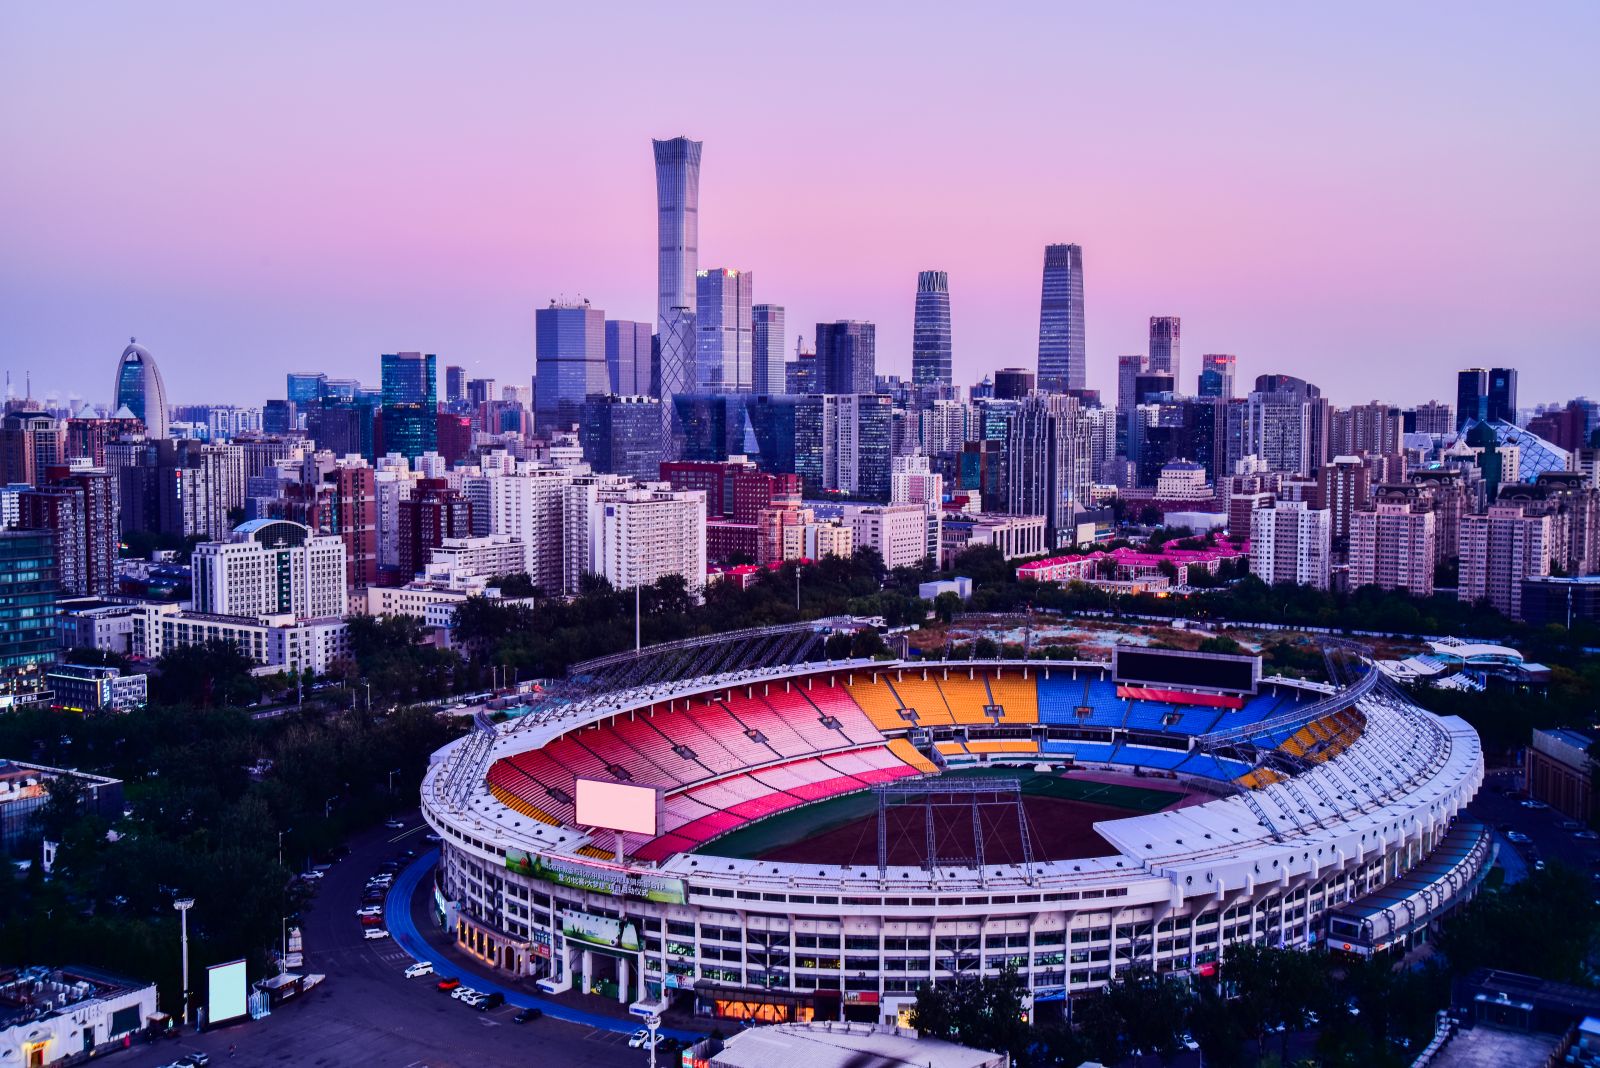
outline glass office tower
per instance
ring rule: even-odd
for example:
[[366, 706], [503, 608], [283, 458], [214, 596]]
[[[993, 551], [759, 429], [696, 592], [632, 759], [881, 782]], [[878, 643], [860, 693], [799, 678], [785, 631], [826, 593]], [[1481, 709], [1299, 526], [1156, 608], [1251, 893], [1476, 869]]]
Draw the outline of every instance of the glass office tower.
[[567, 429], [582, 419], [585, 399], [591, 395], [607, 395], [610, 391], [609, 376], [605, 356], [605, 313], [585, 302], [562, 304], [552, 301], [550, 305], [536, 310], [536, 394], [535, 398], [536, 430], [541, 433], [553, 428]]
[[1150, 371], [1170, 374], [1176, 386], [1181, 380], [1180, 366], [1181, 360], [1180, 346], [1181, 334], [1181, 322], [1178, 316], [1152, 316], [1149, 321], [1149, 357], [1148, 366]]
[[757, 304], [752, 306], [752, 330], [753, 392], [759, 395], [784, 394], [787, 390], [785, 358], [785, 308], [771, 304]]
[[1074, 244], [1053, 244], [1046, 247], [1042, 286], [1038, 356], [1038, 388], [1056, 392], [1086, 388], [1086, 359], [1081, 246]]
[[[673, 396], [694, 390], [696, 293], [698, 258], [698, 188], [702, 143], [682, 137], [653, 142], [658, 197], [658, 295], [657, 340], [659, 347], [659, 392], [664, 420], [674, 418]], [[662, 441], [665, 458], [676, 457], [682, 437], [681, 429], [669, 428]]]
[[950, 306], [947, 271], [927, 270], [919, 273], [915, 300], [912, 357], [913, 383], [917, 385], [932, 384], [952, 385], [952, 348]]
[[132, 338], [120, 356], [114, 381], [113, 411], [124, 406], [145, 424], [146, 437], [153, 440], [168, 437], [168, 412], [164, 385], [158, 369], [150, 353]]
[[382, 402], [381, 427], [383, 452], [397, 452], [411, 460], [437, 448], [437, 410], [436, 355], [417, 352], [400, 352], [381, 356]]
[[716, 268], [697, 272], [695, 388], [698, 393], [752, 392], [753, 387], [752, 274], [728, 268]]
[[816, 364], [818, 381], [813, 391], [824, 394], [868, 394], [876, 392], [875, 359], [875, 324], [861, 321], [840, 321], [831, 323], [818, 323], [816, 327]]

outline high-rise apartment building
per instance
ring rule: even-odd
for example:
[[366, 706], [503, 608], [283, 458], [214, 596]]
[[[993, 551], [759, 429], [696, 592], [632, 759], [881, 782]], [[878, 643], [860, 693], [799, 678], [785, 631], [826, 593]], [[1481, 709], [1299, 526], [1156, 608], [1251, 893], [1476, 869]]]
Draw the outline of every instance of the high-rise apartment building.
[[1328, 458], [1329, 405], [1318, 387], [1292, 376], [1269, 374], [1259, 376], [1243, 410], [1243, 454], [1261, 456], [1269, 470], [1298, 474], [1313, 474]]
[[[653, 143], [657, 185], [658, 233], [658, 299], [656, 332], [659, 349], [658, 376], [663, 419], [675, 418], [674, 396], [694, 390], [695, 375], [698, 250], [698, 190], [702, 143], [680, 137]], [[665, 452], [675, 458], [681, 433], [671, 426], [664, 440]]]
[[1057, 394], [1038, 394], [1018, 402], [1009, 419], [1006, 443], [1007, 513], [1045, 516], [1047, 546], [1053, 548], [1064, 544], [1072, 534], [1076, 512], [1087, 504], [1095, 473], [1091, 470], [1092, 446], [1088, 423], [1080, 417], [1079, 401], [1074, 397]]
[[1170, 374], [1175, 384], [1181, 380], [1181, 319], [1176, 316], [1152, 316], [1149, 321], [1149, 371]]
[[317, 535], [302, 524], [276, 519], [251, 520], [234, 529], [227, 540], [201, 543], [193, 553], [193, 605], [196, 612], [230, 616], [292, 615], [298, 620], [344, 617], [347, 606], [346, 552], [343, 541], [335, 535]]
[[0, 421], [0, 483], [19, 483], [39, 484], [49, 468], [67, 464], [67, 423], [44, 412], [24, 409], [8, 412]]
[[660, 483], [597, 491], [590, 519], [590, 571], [607, 579], [613, 586], [622, 589], [651, 584], [668, 575], [681, 575], [690, 590], [702, 589], [706, 575], [706, 504], [703, 492], [673, 490]]
[[729, 268], [698, 270], [696, 278], [696, 340], [694, 392], [706, 394], [752, 392], [754, 379], [753, 362], [752, 309], [753, 274]]
[[[413, 482], [409, 498], [401, 498], [397, 504], [397, 549], [398, 565], [402, 576], [407, 579], [421, 572], [429, 557], [429, 551], [442, 544], [445, 538], [469, 537], [472, 533], [472, 512], [470, 502], [444, 479], [420, 478]], [[380, 523], [381, 519], [381, 487], [380, 483]]]
[[143, 422], [147, 436], [152, 439], [166, 438], [168, 431], [167, 401], [163, 381], [153, 358], [149, 351], [131, 339], [119, 358], [115, 376], [112, 407], [114, 411], [126, 407], [133, 416]]
[[1251, 572], [1267, 584], [1288, 583], [1328, 589], [1331, 571], [1331, 517], [1329, 511], [1310, 508], [1305, 501], [1278, 501], [1271, 506], [1251, 511]]
[[938, 562], [943, 559], [943, 476], [932, 469], [928, 456], [916, 453], [892, 458], [890, 505], [913, 504], [923, 506], [926, 531], [924, 555]]
[[1357, 455], [1400, 454], [1403, 429], [1403, 414], [1400, 409], [1375, 400], [1367, 404], [1330, 410], [1330, 452], [1335, 455]]
[[782, 394], [788, 392], [785, 345], [785, 310], [783, 306], [772, 304], [754, 304], [752, 310], [753, 392], [762, 395]]
[[608, 392], [622, 396], [653, 396], [656, 391], [653, 385], [652, 368], [652, 327], [651, 323], [607, 319], [604, 324], [605, 338], [605, 357], [609, 388]]
[[551, 594], [563, 590], [564, 544], [563, 522], [564, 494], [573, 477], [569, 470], [522, 464], [517, 471], [487, 479], [490, 518], [487, 532], [519, 539], [524, 555], [520, 569], [529, 575], [534, 585]]
[[1198, 387], [1198, 395], [1202, 397], [1233, 399], [1236, 361], [1236, 355], [1211, 353], [1202, 355], [1202, 363]]
[[536, 347], [536, 386], [535, 395], [536, 429], [542, 434], [554, 429], [568, 430], [581, 419], [585, 400], [589, 395], [605, 395], [611, 391], [606, 357], [606, 333], [604, 312], [585, 301], [561, 303], [552, 300], [549, 306], [537, 309], [535, 315]]
[[468, 380], [466, 387], [466, 398], [469, 405], [474, 408], [495, 400], [497, 395], [497, 384], [495, 379], [489, 378], [478, 378]]
[[953, 384], [951, 321], [947, 271], [925, 270], [918, 274], [914, 311], [912, 355], [913, 383], [917, 385], [932, 384]]
[[813, 392], [827, 394], [870, 394], [876, 390], [875, 354], [875, 324], [856, 320], [816, 324], [816, 339], [817, 383]]
[[882, 500], [889, 496], [893, 406], [890, 397], [871, 393], [863, 394], [823, 394], [806, 397], [795, 413], [795, 471], [813, 488], [840, 490], [853, 496]]
[[1055, 392], [1086, 388], [1086, 349], [1085, 344], [1082, 248], [1075, 244], [1054, 244], [1046, 246], [1043, 271], [1038, 354], [1038, 387]]
[[1522, 619], [1523, 581], [1550, 574], [1556, 517], [1547, 509], [1518, 500], [1492, 504], [1485, 512], [1462, 516], [1460, 526], [1460, 565], [1457, 599], [1470, 603], [1485, 600], [1512, 619]]
[[1426, 503], [1416, 502], [1404, 491], [1396, 494], [1379, 496], [1371, 508], [1357, 511], [1351, 517], [1349, 549], [1349, 585], [1353, 589], [1372, 584], [1386, 590], [1400, 589], [1419, 597], [1431, 596], [1434, 589], [1436, 546], [1436, 515]]
[[382, 449], [412, 459], [437, 449], [437, 408], [436, 355], [418, 352], [384, 353], [381, 360], [382, 401], [381, 425]]
[[1317, 505], [1329, 512], [1331, 536], [1335, 547], [1342, 548], [1348, 543], [1353, 515], [1369, 506], [1371, 499], [1371, 472], [1360, 456], [1340, 455], [1321, 467], [1317, 473]]

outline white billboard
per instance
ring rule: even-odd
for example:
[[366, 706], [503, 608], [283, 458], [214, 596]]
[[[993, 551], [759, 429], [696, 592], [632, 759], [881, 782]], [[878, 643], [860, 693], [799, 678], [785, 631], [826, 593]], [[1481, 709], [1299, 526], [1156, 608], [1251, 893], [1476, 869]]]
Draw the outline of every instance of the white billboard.
[[656, 788], [615, 782], [577, 778], [576, 783], [576, 820], [578, 824], [598, 828], [654, 835], [658, 833], [659, 792]]
[[247, 1011], [247, 990], [246, 961], [240, 960], [209, 966], [207, 973], [207, 1026], [213, 1026], [244, 1015]]

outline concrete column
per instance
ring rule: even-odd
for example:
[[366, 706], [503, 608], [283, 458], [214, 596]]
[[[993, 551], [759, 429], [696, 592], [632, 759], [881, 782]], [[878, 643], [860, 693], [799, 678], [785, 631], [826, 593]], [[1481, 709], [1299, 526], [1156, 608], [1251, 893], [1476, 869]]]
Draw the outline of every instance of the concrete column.
[[585, 948], [582, 952], [582, 991], [587, 994], [592, 986], [592, 977], [593, 951]]
[[631, 983], [630, 960], [624, 956], [617, 959], [618, 979], [617, 985], [618, 989], [617, 998], [620, 1004], [626, 1005], [630, 1002], [631, 990]]

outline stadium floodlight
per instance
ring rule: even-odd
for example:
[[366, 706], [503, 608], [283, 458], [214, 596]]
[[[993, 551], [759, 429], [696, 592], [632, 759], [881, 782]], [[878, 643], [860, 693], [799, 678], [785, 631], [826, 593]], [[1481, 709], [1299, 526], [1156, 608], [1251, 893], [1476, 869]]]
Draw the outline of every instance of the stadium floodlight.
[[180, 912], [181, 944], [182, 973], [183, 1023], [188, 1026], [190, 1019], [189, 959], [187, 933], [187, 913], [195, 903], [193, 898], [179, 898], [174, 901], [174, 908]]

